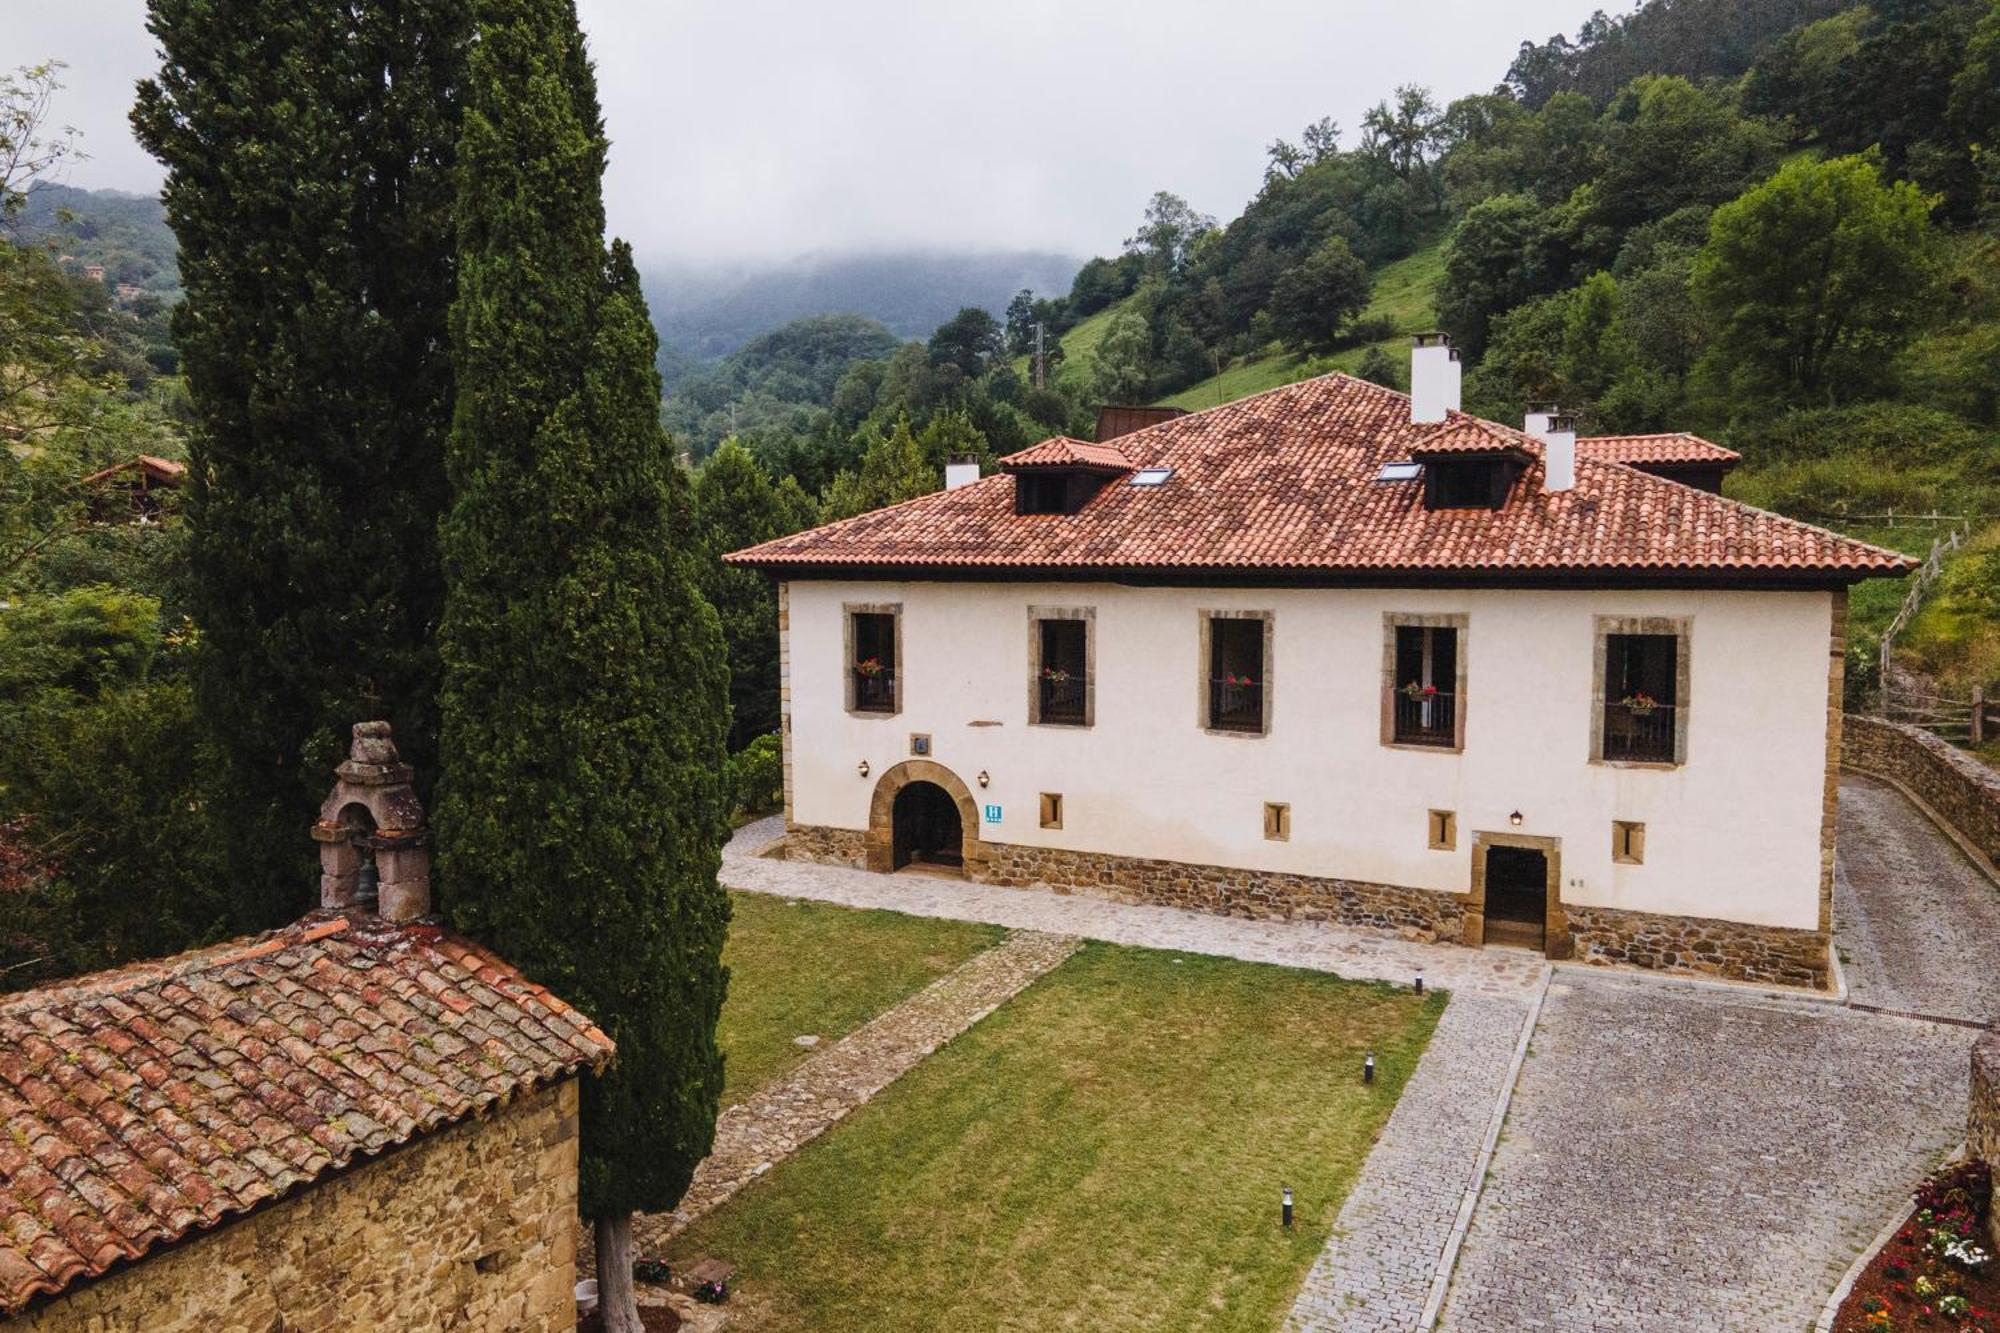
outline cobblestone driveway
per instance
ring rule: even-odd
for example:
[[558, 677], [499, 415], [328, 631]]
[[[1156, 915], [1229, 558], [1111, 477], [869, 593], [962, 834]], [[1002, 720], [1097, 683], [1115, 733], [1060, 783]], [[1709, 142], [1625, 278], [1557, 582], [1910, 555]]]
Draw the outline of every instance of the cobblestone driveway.
[[1485, 1190], [1471, 1224], [1440, 1328], [1480, 1333], [1526, 1330], [1804, 1330], [1848, 1265], [1890, 1217], [1923, 1172], [1963, 1137], [1970, 1030], [1798, 1001], [1762, 1000], [1565, 970], [1550, 987]]
[[1883, 1008], [1989, 1022], [2000, 1018], [2000, 891], [1893, 788], [1872, 779], [1849, 775], [1841, 786], [1842, 821], [1836, 899], [1837, 940], [1853, 1002]]

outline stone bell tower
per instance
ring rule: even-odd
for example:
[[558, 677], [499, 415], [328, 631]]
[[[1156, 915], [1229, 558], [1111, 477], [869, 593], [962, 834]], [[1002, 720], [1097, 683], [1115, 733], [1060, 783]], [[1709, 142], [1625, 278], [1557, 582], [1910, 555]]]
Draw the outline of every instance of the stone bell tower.
[[321, 846], [321, 908], [375, 911], [385, 920], [401, 923], [424, 917], [431, 912], [429, 840], [422, 806], [411, 784], [412, 769], [400, 761], [387, 721], [373, 721], [354, 724], [349, 758], [336, 768], [337, 780], [311, 833]]

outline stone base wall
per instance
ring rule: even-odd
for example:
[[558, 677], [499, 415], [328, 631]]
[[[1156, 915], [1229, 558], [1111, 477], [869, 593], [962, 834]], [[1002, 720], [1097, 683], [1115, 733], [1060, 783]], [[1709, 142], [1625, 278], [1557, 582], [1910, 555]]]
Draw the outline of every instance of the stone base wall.
[[989, 861], [981, 880], [1009, 887], [1045, 886], [1056, 891], [1252, 918], [1324, 920], [1349, 926], [1396, 931], [1412, 939], [1459, 941], [1463, 936], [1465, 908], [1461, 894], [1300, 875], [1003, 843], [989, 843]]
[[783, 850], [785, 858], [866, 868], [867, 863], [867, 832], [821, 826], [789, 824]]
[[1827, 989], [1831, 984], [1828, 936], [1820, 932], [1746, 924], [1710, 918], [1675, 916], [1601, 907], [1565, 904], [1576, 960], [1631, 965], [1761, 983]]
[[[1982, 1038], [1972, 1051], [1967, 1147], [1970, 1158], [1987, 1162], [2000, 1176], [2000, 1032], [1992, 1032]], [[1989, 1212], [1990, 1239], [2000, 1248], [2000, 1198]]]
[[1914, 794], [1992, 864], [2000, 864], [2000, 772], [1922, 728], [1849, 713], [1843, 722], [1841, 759], [1844, 766], [1889, 779]]
[[167, 1248], [20, 1316], [6, 1327], [28, 1333], [272, 1333], [341, 1333], [363, 1329], [451, 1329], [477, 1333], [550, 1333], [574, 1329], [579, 1087], [570, 1079], [313, 1186], [215, 1231]]

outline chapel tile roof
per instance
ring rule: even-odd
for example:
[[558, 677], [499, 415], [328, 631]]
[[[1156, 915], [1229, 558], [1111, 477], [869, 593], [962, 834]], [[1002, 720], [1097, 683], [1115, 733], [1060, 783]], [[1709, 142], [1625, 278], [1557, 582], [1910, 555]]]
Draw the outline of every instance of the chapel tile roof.
[[[1121, 435], [1117, 447], [1135, 468], [1169, 467], [1172, 475], [1159, 487], [1107, 484], [1074, 515], [1016, 515], [1013, 477], [1005, 473], [733, 553], [728, 562], [787, 575], [837, 570], [1105, 572], [1270, 574], [1383, 578], [1641, 576], [1747, 578], [1794, 583], [1843, 583], [1909, 571], [1908, 557], [1618, 464], [1580, 456], [1573, 490], [1544, 493], [1540, 441], [1509, 427], [1454, 412], [1441, 424], [1412, 424], [1408, 396], [1335, 373]], [[1501, 509], [1426, 510], [1423, 480], [1377, 480], [1383, 464], [1476, 438], [1528, 458]]]
[[1687, 432], [1584, 437], [1577, 440], [1578, 457], [1631, 465], [1654, 464], [1731, 465], [1740, 461], [1741, 454]]
[[1059, 435], [999, 459], [1001, 468], [1046, 467], [1079, 467], [1120, 471], [1131, 470], [1132, 464], [1126, 455], [1116, 446], [1095, 444]]
[[315, 913], [291, 927], [182, 956], [128, 966], [0, 1000], [0, 1312], [1, 1317], [183, 1237], [257, 1208], [331, 1172], [458, 1121], [524, 1090], [609, 1061], [613, 1043], [590, 1020], [479, 946], [437, 927]]
[[186, 477], [186, 465], [176, 461], [146, 454], [139, 454], [79, 479], [78, 486], [88, 487], [127, 472], [137, 472], [152, 482], [173, 486], [183, 485]]

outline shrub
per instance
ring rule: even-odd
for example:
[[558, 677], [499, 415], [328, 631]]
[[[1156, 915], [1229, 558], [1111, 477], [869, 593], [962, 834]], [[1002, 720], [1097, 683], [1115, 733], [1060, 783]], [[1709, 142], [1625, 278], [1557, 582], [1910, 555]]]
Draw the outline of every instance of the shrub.
[[731, 788], [736, 808], [744, 813], [759, 814], [774, 810], [782, 803], [782, 743], [778, 733], [770, 733], [758, 737], [729, 760]]

